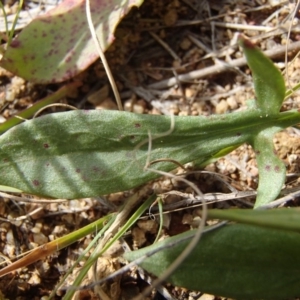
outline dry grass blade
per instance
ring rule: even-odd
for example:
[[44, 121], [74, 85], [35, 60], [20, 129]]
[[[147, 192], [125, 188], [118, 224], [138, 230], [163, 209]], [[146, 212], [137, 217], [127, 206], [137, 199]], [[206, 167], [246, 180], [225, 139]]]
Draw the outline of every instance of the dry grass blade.
[[104, 52], [103, 52], [93, 24], [92, 17], [90, 9], [90, 1], [88, 0], [86, 2], [86, 12], [89, 28], [93, 39], [95, 43], [95, 46], [97, 50], [105, 69], [107, 75], [114, 93], [114, 94], [119, 110], [123, 110], [123, 107], [121, 99], [114, 79], [108, 63], [105, 56]]

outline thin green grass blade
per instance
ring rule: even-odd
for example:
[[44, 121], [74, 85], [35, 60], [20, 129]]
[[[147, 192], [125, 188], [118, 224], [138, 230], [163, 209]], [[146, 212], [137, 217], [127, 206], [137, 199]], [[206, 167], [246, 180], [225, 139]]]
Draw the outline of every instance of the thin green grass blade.
[[[71, 300], [76, 290], [76, 287], [78, 287], [84, 279], [88, 272], [91, 267], [92, 264], [87, 264], [87, 262], [85, 262], [85, 263], [78, 274], [73, 283], [71, 288], [67, 290], [66, 294], [65, 294], [63, 299], [66, 300]], [[109, 221], [100, 231], [95, 237], [92, 242], [87, 248], [86, 250], [88, 249], [90, 250], [98, 240], [100, 238], [113, 222], [116, 218], [113, 218], [109, 220]], [[70, 272], [67, 272], [60, 282], [55, 288], [55, 289], [51, 294], [49, 298], [52, 299], [55, 297], [55, 290], [56, 290], [62, 285], [69, 275]], [[74, 267], [80, 261], [80, 257], [79, 257], [74, 264]], [[90, 255], [88, 259], [90, 259]]]
[[73, 271], [75, 267], [77, 267], [80, 261], [83, 261], [84, 258], [88, 253], [95, 245], [104, 233], [114, 221], [115, 217], [114, 217], [110, 215], [111, 218], [108, 221], [102, 228], [97, 228], [97, 226], [94, 226], [94, 232], [98, 232], [96, 236], [94, 237], [92, 241], [88, 246], [80, 255], [75, 262], [62, 278], [58, 284], [54, 288], [49, 296], [49, 300], [54, 299], [57, 292], [60, 286], [64, 284], [64, 283]]
[[159, 239], [161, 235], [163, 228], [163, 222], [164, 218], [163, 213], [163, 205], [162, 201], [163, 202], [161, 198], [158, 198], [158, 202], [159, 216], [159, 227], [157, 233], [157, 235], [154, 242], [152, 243], [156, 243]]
[[280, 208], [282, 209], [263, 210], [241, 209], [233, 209], [221, 210], [217, 209], [209, 210], [208, 215], [209, 218], [214, 218], [232, 221], [247, 224], [277, 229], [290, 231], [294, 231], [300, 233], [300, 208]]
[[0, 134], [1, 134], [18, 124], [19, 124], [25, 121], [24, 119], [28, 119], [32, 117], [37, 112], [42, 108], [50, 104], [57, 102], [68, 95], [72, 89], [73, 89], [77, 88], [79, 84], [76, 82], [72, 82], [74, 83], [67, 84], [62, 87], [58, 90], [52, 94], [38, 101], [28, 108], [13, 116], [6, 121], [0, 124]]
[[97, 258], [107, 251], [114, 243], [124, 235], [126, 231], [128, 231], [144, 212], [148, 209], [155, 199], [157, 195], [151, 195], [133, 214], [128, 220], [120, 229], [117, 234], [112, 237], [106, 245], [102, 248], [100, 252], [93, 251], [81, 270], [77, 277], [73, 283], [71, 289], [69, 289], [63, 299], [66, 300], [71, 300], [76, 290], [76, 287], [79, 287], [82, 281], [94, 263], [96, 262]]

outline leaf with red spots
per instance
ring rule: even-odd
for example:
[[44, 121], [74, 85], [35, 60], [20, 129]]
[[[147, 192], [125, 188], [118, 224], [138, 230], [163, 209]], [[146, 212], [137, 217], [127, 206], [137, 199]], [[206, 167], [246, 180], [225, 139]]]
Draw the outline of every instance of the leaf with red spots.
[[[256, 152], [260, 176], [256, 208], [275, 199], [278, 195], [285, 179], [285, 166], [276, 155], [272, 141], [274, 133], [288, 126], [294, 125], [300, 122], [300, 111], [279, 112], [284, 95], [284, 85], [282, 76], [269, 59], [265, 56], [248, 41], [241, 39], [242, 44], [254, 76], [257, 104], [245, 111], [218, 116], [202, 117], [175, 117], [175, 129], [170, 131], [171, 118], [166, 116], [142, 115], [111, 111], [78, 111], [51, 115], [26, 122], [12, 129], [0, 137], [0, 184], [14, 187], [29, 193], [61, 198], [75, 198], [95, 196], [126, 190], [143, 184], [157, 177], [157, 174], [143, 169], [149, 158], [148, 142], [150, 130], [153, 139], [151, 149], [151, 160], [161, 161], [154, 166], [162, 171], [171, 171], [175, 166], [167, 158], [183, 163], [195, 161], [199, 164], [204, 164], [226, 154], [245, 142], [252, 144]], [[21, 47], [22, 43], [16, 41], [11, 45], [16, 48]], [[46, 24], [52, 21], [47, 20]]]
[[[270, 166], [272, 173], [260, 168], [262, 184], [273, 190], [267, 193], [267, 201], [273, 200], [280, 190], [284, 177], [284, 170], [279, 160], [275, 156], [266, 131], [261, 131], [261, 128], [276, 128], [270, 133], [300, 122], [300, 113], [296, 111], [284, 112], [275, 117], [261, 118], [260, 112], [255, 109], [218, 116], [175, 117], [175, 129], [170, 133], [171, 120], [169, 116], [144, 115], [115, 111], [79, 111], [75, 111], [52, 114], [24, 122], [9, 130], [0, 137], [0, 184], [13, 187], [29, 193], [58, 198], [79, 198], [96, 196], [131, 189], [158, 177], [156, 173], [143, 170], [149, 155], [148, 148], [148, 132], [150, 131], [153, 139], [150, 157], [151, 161], [170, 158], [184, 164], [193, 161], [204, 163], [227, 152], [223, 149], [232, 149], [246, 142], [253, 143], [259, 154], [257, 158], [260, 165]], [[162, 161], [153, 165], [160, 170], [169, 171], [177, 167], [172, 162]]]
[[[261, 118], [267, 118], [273, 116], [279, 115], [280, 109], [285, 96], [285, 84], [284, 79], [280, 72], [269, 58], [264, 55], [251, 41], [246, 39], [242, 36], [240, 36], [239, 42], [244, 51], [248, 64], [252, 72], [256, 97], [255, 107], [261, 112]], [[285, 167], [282, 161], [276, 155], [272, 140], [274, 135], [278, 130], [278, 126], [270, 126], [265, 129], [263, 128], [257, 135], [253, 136], [252, 144], [256, 153], [257, 162], [259, 170], [259, 182], [258, 191], [255, 208], [268, 203], [277, 197], [284, 183], [285, 177]]]
[[[14, 73], [19, 76], [36, 83], [45, 83], [60, 82], [69, 79], [85, 69], [99, 57], [96, 51], [87, 23], [84, 0], [64, 0], [61, 4], [44, 15], [35, 19], [15, 38], [7, 49], [0, 64], [4, 68]], [[100, 38], [101, 48], [105, 51], [115, 38], [113, 34], [118, 23], [130, 9], [133, 6], [140, 6], [144, 0], [90, 0], [91, 12], [96, 31]]]
[[252, 145], [255, 150], [257, 163], [259, 171], [259, 183], [257, 191], [257, 196], [255, 206], [256, 208], [272, 201], [278, 196], [285, 181], [285, 171], [286, 173], [285, 165], [275, 153], [274, 149], [273, 140], [274, 134], [279, 130], [275, 127], [270, 127], [258, 133], [253, 139]]

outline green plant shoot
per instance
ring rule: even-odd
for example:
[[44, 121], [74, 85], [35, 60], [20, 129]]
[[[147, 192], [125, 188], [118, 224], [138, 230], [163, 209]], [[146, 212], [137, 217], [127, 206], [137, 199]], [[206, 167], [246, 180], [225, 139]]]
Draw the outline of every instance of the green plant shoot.
[[[170, 131], [171, 117], [165, 116], [143, 115], [113, 111], [76, 111], [52, 114], [22, 123], [3, 134], [0, 138], [0, 163], [1, 185], [14, 187], [25, 192], [55, 198], [76, 198], [96, 196], [130, 189], [143, 184], [159, 176], [144, 169], [147, 159], [151, 161], [168, 158], [184, 163], [195, 161], [204, 163], [216, 157], [226, 149], [233, 149], [244, 143], [250, 143], [256, 152], [260, 175], [256, 208], [275, 199], [279, 193], [285, 178], [285, 169], [283, 164], [275, 154], [272, 139], [276, 132], [300, 122], [300, 115], [298, 111], [279, 112], [280, 104], [284, 100], [285, 91], [280, 73], [272, 63], [255, 47], [244, 39], [240, 37], [240, 43], [244, 50], [254, 77], [257, 100], [256, 106], [243, 111], [223, 115], [189, 117], [175, 117], [175, 125]], [[173, 163], [165, 161], [155, 164], [156, 169], [170, 171], [176, 167]], [[149, 131], [152, 137], [152, 149], [148, 152]], [[272, 74], [274, 80], [269, 80]]]

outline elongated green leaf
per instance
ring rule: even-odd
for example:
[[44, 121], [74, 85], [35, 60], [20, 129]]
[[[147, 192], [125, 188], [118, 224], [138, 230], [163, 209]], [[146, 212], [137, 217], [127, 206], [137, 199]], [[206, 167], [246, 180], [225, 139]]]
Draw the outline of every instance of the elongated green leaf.
[[257, 191], [257, 196], [255, 206], [255, 208], [268, 203], [275, 199], [279, 194], [284, 183], [285, 179], [285, 173], [286, 169], [284, 164], [277, 155], [273, 143], [273, 137], [276, 131], [277, 131], [276, 127], [270, 127], [262, 131], [253, 138], [252, 144], [256, 154], [256, 158], [259, 171], [259, 183]]
[[[172, 284], [207, 293], [237, 299], [250, 300], [254, 299], [279, 300], [300, 297], [300, 270], [300, 258], [298, 254], [300, 245], [300, 234], [297, 233], [240, 224], [226, 226], [204, 234], [196, 248], [168, 280]], [[163, 273], [166, 269], [183, 250], [189, 240], [161, 251], [146, 259], [141, 265], [145, 270], [158, 276]], [[191, 231], [168, 239], [152, 246], [125, 254], [125, 258], [132, 261], [157, 248], [191, 235]]]
[[[242, 37], [240, 39], [240, 44], [243, 48], [247, 59], [247, 62], [252, 72], [254, 82], [255, 92], [257, 99], [256, 103], [257, 107], [265, 116], [278, 114], [285, 96], [285, 86], [284, 79], [279, 70], [274, 65], [272, 61], [268, 58], [248, 40], [247, 40]], [[252, 145], [255, 149], [259, 172], [259, 183], [257, 197], [255, 205], [256, 208], [270, 202], [278, 196], [285, 179], [285, 168], [284, 163], [276, 156], [272, 140], [275, 132], [277, 132], [277, 127], [269, 127], [253, 137]]]
[[300, 232], [300, 208], [283, 208], [281, 209], [263, 210], [241, 209], [231, 209], [221, 210], [217, 209], [209, 210], [208, 215], [210, 218], [214, 218], [226, 220], [235, 221], [241, 223], [250, 224], [258, 226], [268, 227], [277, 229]]
[[241, 37], [239, 41], [241, 46], [243, 49], [249, 66], [252, 72], [256, 97], [257, 97], [257, 107], [262, 110], [262, 112], [269, 115], [279, 113], [282, 103], [285, 97], [285, 84], [284, 79], [279, 70], [275, 66], [271, 60], [267, 57], [253, 44], [248, 40], [242, 37]]
[[[143, 170], [148, 156], [148, 131], [151, 131], [152, 137], [161, 136], [153, 140], [150, 160], [169, 158], [185, 163], [195, 160], [201, 160], [205, 161], [223, 149], [252, 140], [253, 136], [263, 129], [276, 125], [278, 130], [290, 125], [300, 122], [300, 113], [296, 111], [285, 112], [275, 117], [264, 118], [256, 109], [221, 116], [203, 117], [175, 117], [175, 129], [163, 136], [170, 128], [170, 117], [165, 116], [143, 115], [113, 111], [76, 111], [53, 114], [25, 122], [4, 133], [0, 138], [0, 184], [13, 187], [29, 193], [52, 197], [65, 198], [76, 198], [100, 195], [130, 189], [159, 176], [152, 172]], [[157, 169], [170, 170], [175, 167], [173, 163], [167, 162], [161, 162], [154, 165]]]

